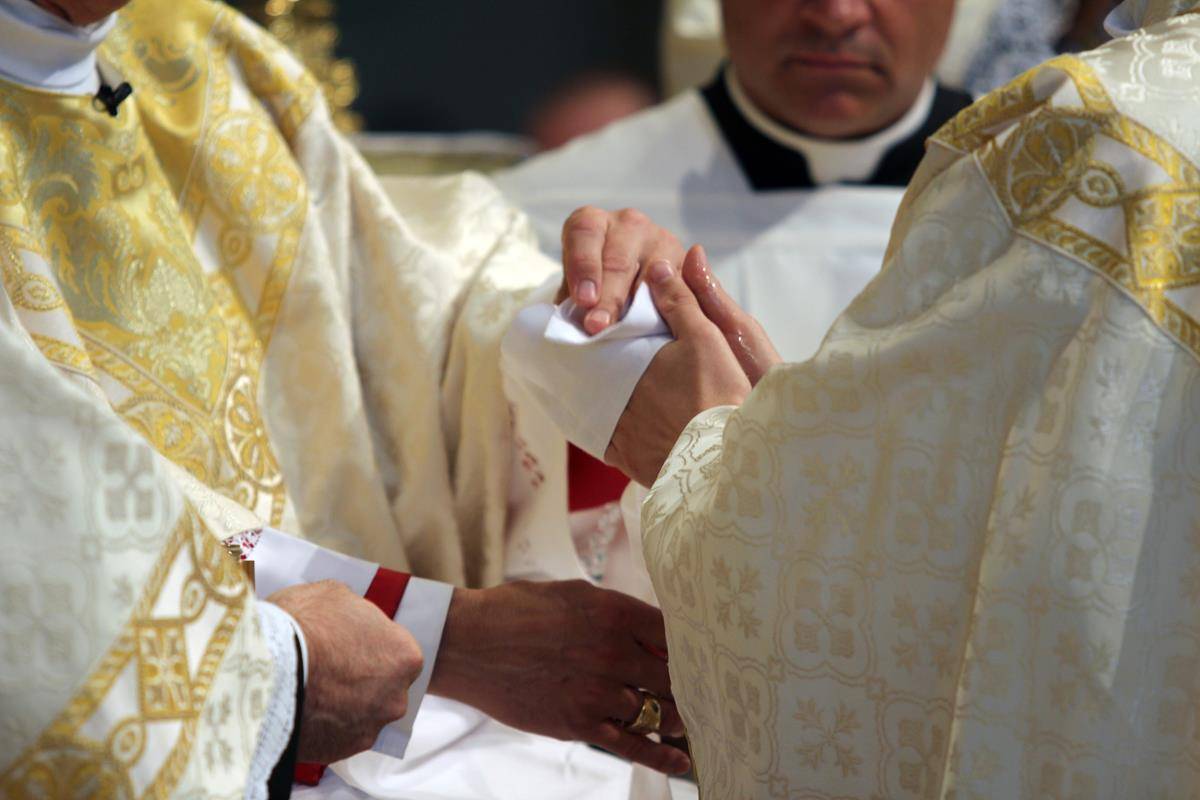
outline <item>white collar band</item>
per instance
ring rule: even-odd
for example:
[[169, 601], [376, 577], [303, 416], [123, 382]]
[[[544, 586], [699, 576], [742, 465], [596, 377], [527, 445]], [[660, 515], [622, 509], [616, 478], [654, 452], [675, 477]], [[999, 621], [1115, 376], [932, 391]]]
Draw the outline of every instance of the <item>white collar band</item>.
[[724, 79], [733, 103], [749, 124], [776, 143], [798, 152], [805, 157], [814, 183], [819, 185], [846, 181], [859, 182], [867, 180], [873, 174], [888, 151], [895, 145], [916, 133], [928, 117], [931, 110], [935, 93], [933, 80], [926, 81], [912, 106], [898, 121], [874, 134], [863, 138], [843, 140], [811, 137], [797, 132], [777, 122], [753, 104], [738, 80], [734, 68], [731, 64], [725, 71]]
[[99, 87], [96, 51], [115, 23], [115, 13], [89, 26], [75, 26], [43, 9], [30, 0], [0, 0], [0, 78], [28, 87], [57, 93], [86, 95], [95, 93]]

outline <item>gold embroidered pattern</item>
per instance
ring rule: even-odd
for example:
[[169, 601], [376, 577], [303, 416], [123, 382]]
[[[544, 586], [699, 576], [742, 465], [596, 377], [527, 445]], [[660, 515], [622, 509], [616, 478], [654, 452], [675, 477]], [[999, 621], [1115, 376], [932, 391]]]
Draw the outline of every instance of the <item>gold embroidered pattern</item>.
[[[130, 771], [144, 752], [147, 722], [167, 720], [181, 724], [173, 748], [141, 798], [167, 798], [179, 780], [190, 756], [191, 742], [217, 669], [243, 616], [249, 593], [239, 568], [189, 510], [175, 528], [149, 576], [127, 625], [66, 707], [35, 741], [0, 776], [0, 793], [10, 797], [138, 797]], [[201, 610], [213, 602], [222, 610], [218, 623], [204, 622], [197, 611], [193, 617], [156, 616], [169, 573], [182, 569], [193, 574], [185, 584], [205, 586], [205, 597], [192, 602]], [[120, 677], [131, 674], [139, 700], [139, 714], [119, 720], [95, 719]], [[194, 672], [190, 669], [186, 643], [188, 626], [198, 627], [205, 649]], [[96, 726], [110, 732], [104, 741], [93, 740], [84, 729]], [[214, 558], [229, 562], [215, 569]]]
[[[1133, 296], [1159, 325], [1195, 354], [1200, 356], [1200, 325], [1169, 298], [1168, 292], [1200, 283], [1200, 170], [1168, 142], [1135, 121], [1119, 113], [1098, 77], [1080, 60], [1062, 56], [1029, 73], [1004, 90], [992, 94], [948, 124], [933, 138], [955, 150], [974, 152], [1007, 216], [1019, 231], [1091, 266]], [[1065, 74], [1082, 103], [1055, 103], [1052, 96], [1039, 98], [1035, 86], [1051, 86], [1048, 77]], [[1104, 241], [1103, 213], [1111, 210], [1123, 214], [1125, 243]]]
[[[298, 249], [307, 209], [306, 184], [288, 143], [316, 105], [319, 89], [275, 41], [219, 3], [188, 3], [185, 8], [159, 0], [137, 0], [125, 10], [101, 53], [139, 88], [117, 119], [96, 113], [86, 98], [44, 94], [3, 85], [0, 95], [0, 278], [46, 358], [64, 367], [95, 376], [97, 370], [116, 381], [104, 383], [114, 407], [159, 451], [209, 486], [277, 525], [285, 508], [286, 490], [258, 408], [259, 371]], [[44, 265], [44, 276], [27, 265]], [[67, 330], [80, 340], [63, 340]]]

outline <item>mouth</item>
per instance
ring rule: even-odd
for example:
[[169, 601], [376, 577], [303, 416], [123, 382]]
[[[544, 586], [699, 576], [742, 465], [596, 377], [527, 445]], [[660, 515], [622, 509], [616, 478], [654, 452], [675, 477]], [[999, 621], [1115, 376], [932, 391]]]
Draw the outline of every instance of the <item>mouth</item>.
[[805, 52], [794, 54], [788, 58], [789, 62], [810, 70], [837, 72], [862, 72], [875, 71], [876, 67], [870, 60], [858, 56], [834, 53]]

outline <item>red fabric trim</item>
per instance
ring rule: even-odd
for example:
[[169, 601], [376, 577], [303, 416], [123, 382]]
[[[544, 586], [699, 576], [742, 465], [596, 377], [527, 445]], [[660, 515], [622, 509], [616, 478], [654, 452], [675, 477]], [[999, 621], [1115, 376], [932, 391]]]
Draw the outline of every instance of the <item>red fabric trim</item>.
[[308, 763], [298, 763], [295, 770], [294, 779], [296, 783], [308, 786], [314, 786], [318, 785], [327, 767], [323, 765]]
[[394, 617], [398, 609], [410, 579], [410, 575], [380, 567], [372, 581], [364, 597], [378, 607], [390, 618]]
[[[394, 617], [405, 594], [411, 575], [379, 567], [364, 597], [379, 608], [390, 618]], [[295, 782], [313, 787], [319, 783], [327, 767], [323, 765], [308, 763], [298, 763], [295, 772]]]
[[619, 500], [629, 480], [625, 475], [615, 468], [605, 464], [570, 444], [568, 455], [568, 507], [571, 512], [591, 509]]

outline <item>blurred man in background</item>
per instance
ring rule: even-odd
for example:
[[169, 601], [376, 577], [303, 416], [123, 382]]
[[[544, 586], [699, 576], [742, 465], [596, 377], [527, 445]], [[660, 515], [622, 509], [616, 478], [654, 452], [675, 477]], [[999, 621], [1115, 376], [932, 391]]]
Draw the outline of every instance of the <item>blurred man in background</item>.
[[[809, 358], [835, 317], [878, 271], [901, 195], [924, 153], [924, 140], [971, 102], [966, 94], [938, 86], [931, 76], [941, 54], [955, 9], [953, 0], [910, 3], [899, 0], [815, 0], [806, 4], [775, 0], [724, 0], [722, 11], [729, 61], [708, 85], [500, 175], [500, 186], [532, 216], [544, 249], [557, 250], [563, 219], [584, 202], [607, 208], [634, 207], [686, 241], [706, 244], [713, 270], [739, 303], [760, 320], [788, 361]], [[607, 584], [649, 599], [649, 588], [636, 567], [637, 547], [629, 549], [623, 528], [634, 523], [637, 505], [631, 502], [623, 525], [617, 502], [627, 482], [582, 452], [572, 450], [569, 478], [572, 534], [587, 569]], [[589, 314], [589, 330], [601, 330], [621, 313], [616, 297], [604, 297]]]

